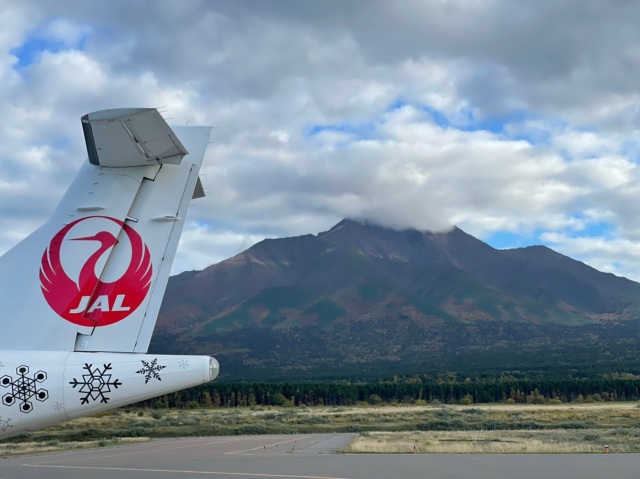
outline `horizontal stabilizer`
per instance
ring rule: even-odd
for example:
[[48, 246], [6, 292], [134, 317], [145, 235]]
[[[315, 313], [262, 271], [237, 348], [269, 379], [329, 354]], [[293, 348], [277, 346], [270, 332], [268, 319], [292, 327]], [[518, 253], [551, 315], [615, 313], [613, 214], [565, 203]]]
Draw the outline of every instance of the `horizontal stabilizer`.
[[179, 164], [182, 158], [189, 153], [156, 109], [150, 108], [127, 108], [104, 110], [82, 116], [82, 124], [90, 163], [104, 167], [126, 167], [145, 166], [161, 164]]

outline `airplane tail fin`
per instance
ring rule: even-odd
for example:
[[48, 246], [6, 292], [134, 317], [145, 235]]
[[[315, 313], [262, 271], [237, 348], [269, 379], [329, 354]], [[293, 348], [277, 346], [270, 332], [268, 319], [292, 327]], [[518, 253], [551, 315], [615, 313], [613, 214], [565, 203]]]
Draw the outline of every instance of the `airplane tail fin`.
[[92, 113], [81, 117], [89, 157], [48, 222], [0, 258], [0, 350], [45, 350], [123, 352], [147, 352], [191, 198], [201, 196], [198, 174], [210, 136], [211, 127], [169, 127], [156, 109], [116, 109]]

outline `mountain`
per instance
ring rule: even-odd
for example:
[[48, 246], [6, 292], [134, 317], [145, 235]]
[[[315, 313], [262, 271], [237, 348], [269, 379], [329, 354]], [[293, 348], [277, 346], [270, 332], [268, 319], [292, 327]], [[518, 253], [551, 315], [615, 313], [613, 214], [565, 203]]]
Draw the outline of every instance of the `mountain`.
[[542, 246], [505, 250], [495, 249], [459, 229], [437, 234], [410, 230], [401, 231], [344, 220], [325, 233], [289, 238], [264, 240], [232, 258], [200, 271], [187, 272], [171, 277], [152, 343], [154, 353], [214, 353], [232, 378], [280, 377], [288, 378], [402, 373], [426, 369], [442, 369], [552, 366], [635, 364], [637, 338], [640, 332], [640, 284], [595, 269]]

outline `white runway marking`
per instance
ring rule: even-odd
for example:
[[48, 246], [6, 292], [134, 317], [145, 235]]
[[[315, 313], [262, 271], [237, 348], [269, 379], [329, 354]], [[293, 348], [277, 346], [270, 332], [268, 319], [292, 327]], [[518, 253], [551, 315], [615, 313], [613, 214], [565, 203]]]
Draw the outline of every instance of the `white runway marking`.
[[76, 466], [28, 464], [22, 466], [31, 467], [71, 469], [98, 470], [113, 471], [138, 472], [168, 473], [172, 473], [202, 475], [224, 475], [250, 477], [278, 478], [297, 479], [356, 479], [352, 477], [350, 478], [330, 476], [318, 476], [296, 475], [280, 474], [258, 473], [227, 472], [215, 471], [180, 470], [164, 469], [132, 468], [106, 467]]

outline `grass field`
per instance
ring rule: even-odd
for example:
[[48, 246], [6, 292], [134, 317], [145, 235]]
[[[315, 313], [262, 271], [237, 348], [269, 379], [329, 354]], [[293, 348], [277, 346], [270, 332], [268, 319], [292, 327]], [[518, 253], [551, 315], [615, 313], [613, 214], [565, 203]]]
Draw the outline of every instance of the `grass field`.
[[619, 453], [640, 452], [639, 429], [621, 431], [617, 430], [607, 430], [591, 429], [589, 430], [551, 430], [537, 431], [517, 430], [495, 431], [452, 431], [396, 433], [363, 433], [352, 441], [343, 451], [348, 453], [393, 454], [427, 454], [431, 453], [444, 454], [480, 454], [541, 453], [550, 454], [603, 453], [607, 444], [611, 453]]
[[0, 442], [0, 455], [80, 447], [104, 446], [135, 440], [142, 441], [157, 437], [355, 432], [360, 433], [344, 452], [385, 453], [413, 453], [459, 453], [536, 453], [603, 452], [605, 443], [610, 446], [610, 452], [640, 452], [640, 407], [635, 403], [592, 403], [587, 404], [532, 405], [520, 404], [513, 405], [427, 406], [287, 407], [263, 407], [228, 409], [162, 410], [122, 409], [62, 424], [28, 435]]

